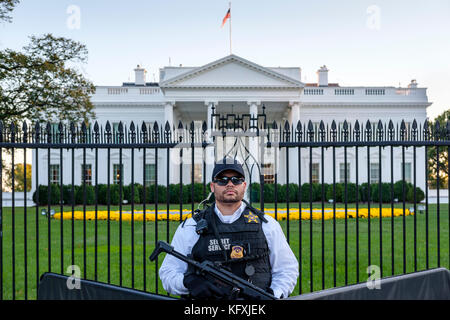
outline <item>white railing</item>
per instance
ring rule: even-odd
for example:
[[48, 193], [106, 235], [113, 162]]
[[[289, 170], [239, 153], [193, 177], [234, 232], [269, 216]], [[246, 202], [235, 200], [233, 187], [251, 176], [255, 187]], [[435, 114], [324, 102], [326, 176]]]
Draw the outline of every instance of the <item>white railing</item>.
[[97, 86], [95, 95], [115, 95], [113, 96], [122, 95], [120, 96], [127, 95], [157, 95], [161, 94], [161, 91], [159, 87], [98, 87]]
[[126, 94], [128, 93], [128, 89], [126, 88], [108, 88], [107, 90], [107, 94], [110, 95], [117, 95]]
[[302, 94], [307, 100], [328, 100], [332, 99], [345, 100], [353, 100], [370, 101], [374, 100], [385, 101], [407, 101], [428, 102], [426, 91], [426, 88], [407, 88], [385, 87], [319, 87], [321, 88], [313, 87], [305, 87]]

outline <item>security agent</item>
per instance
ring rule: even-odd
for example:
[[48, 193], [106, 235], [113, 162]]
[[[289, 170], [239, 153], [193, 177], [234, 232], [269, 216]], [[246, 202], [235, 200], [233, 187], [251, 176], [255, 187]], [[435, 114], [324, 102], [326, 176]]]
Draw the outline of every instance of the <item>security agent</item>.
[[[292, 292], [296, 284], [298, 276], [298, 262], [286, 240], [285, 236], [278, 222], [271, 217], [252, 207], [243, 199], [246, 188], [245, 174], [241, 164], [235, 159], [225, 158], [215, 164], [210, 185], [211, 192], [215, 195], [215, 203], [202, 211], [198, 212], [178, 227], [175, 233], [171, 244], [176, 251], [189, 256], [200, 262], [206, 260], [213, 261], [228, 269], [236, 275], [245, 279], [279, 298], [286, 297]], [[214, 299], [239, 298], [230, 294], [230, 289], [203, 276], [195, 273], [186, 263], [168, 254], [162, 263], [159, 273], [164, 289], [171, 294], [183, 296], [187, 295], [195, 299]]]

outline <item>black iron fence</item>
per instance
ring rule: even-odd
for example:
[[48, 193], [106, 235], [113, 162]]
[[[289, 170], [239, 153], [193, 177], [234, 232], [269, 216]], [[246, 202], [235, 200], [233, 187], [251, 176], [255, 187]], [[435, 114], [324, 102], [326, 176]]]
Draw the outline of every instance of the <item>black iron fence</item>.
[[[428, 122], [351, 123], [346, 122], [267, 123], [265, 113], [257, 116], [213, 115], [211, 123], [170, 125], [148, 124], [95, 124], [21, 125], [0, 123], [0, 186], [5, 192], [0, 194], [0, 299], [35, 299], [40, 276], [45, 272], [55, 272], [157, 293], [165, 293], [157, 276], [161, 259], [151, 264], [148, 257], [158, 239], [170, 241], [180, 221], [184, 220], [209, 193], [209, 171], [213, 160], [228, 154], [237, 157], [245, 164], [249, 184], [247, 198], [256, 206], [278, 219], [299, 262], [300, 276], [294, 294], [368, 281], [383, 277], [450, 265], [448, 156], [450, 145], [450, 127], [430, 126]], [[427, 188], [432, 183], [437, 190]], [[447, 200], [441, 204], [444, 193]]]

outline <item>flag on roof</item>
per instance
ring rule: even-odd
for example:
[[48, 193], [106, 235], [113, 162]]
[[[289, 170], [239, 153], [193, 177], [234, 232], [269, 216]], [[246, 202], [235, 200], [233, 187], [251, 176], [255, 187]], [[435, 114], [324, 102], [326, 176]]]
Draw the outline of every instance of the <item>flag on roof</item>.
[[224, 18], [223, 19], [222, 26], [220, 27], [223, 27], [226, 22], [231, 16], [231, 9], [228, 9], [228, 10]]

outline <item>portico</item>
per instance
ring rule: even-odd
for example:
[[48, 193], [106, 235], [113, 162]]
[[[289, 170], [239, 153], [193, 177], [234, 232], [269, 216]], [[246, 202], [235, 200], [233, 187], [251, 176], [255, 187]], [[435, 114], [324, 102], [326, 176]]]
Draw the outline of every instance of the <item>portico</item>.
[[[188, 67], [165, 67], [160, 70], [160, 87], [166, 99], [164, 120], [177, 127], [178, 122], [187, 123], [194, 122], [198, 128], [206, 120], [208, 130], [216, 128], [216, 118], [212, 118], [213, 112], [222, 116], [228, 114], [239, 115], [248, 114], [254, 117], [259, 113], [265, 112], [267, 123], [288, 121], [295, 124], [300, 118], [300, 99], [304, 86], [301, 80], [301, 69], [297, 67], [293, 68], [272, 68], [264, 67], [234, 55], [230, 55], [203, 66], [194, 68]], [[206, 177], [208, 182], [214, 159], [220, 159], [224, 154], [224, 149], [229, 150], [228, 146], [217, 150], [214, 155], [214, 148], [206, 148]], [[246, 138], [246, 145], [251, 155], [249, 165], [250, 167], [258, 157], [258, 143], [256, 137]], [[252, 173], [252, 181], [259, 181], [259, 175], [256, 169]]]

